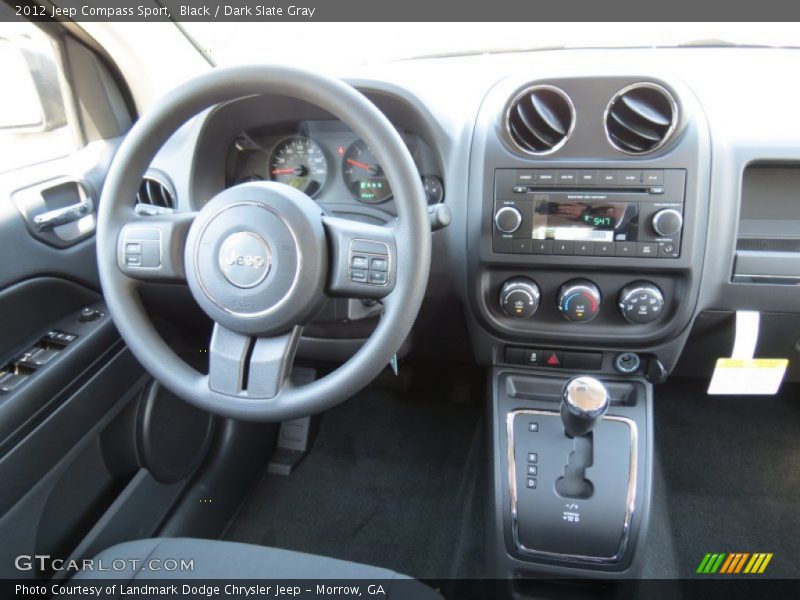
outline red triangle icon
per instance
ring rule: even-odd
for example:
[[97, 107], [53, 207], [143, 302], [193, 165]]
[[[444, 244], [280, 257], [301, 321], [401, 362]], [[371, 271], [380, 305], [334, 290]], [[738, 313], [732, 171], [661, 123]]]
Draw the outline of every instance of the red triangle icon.
[[556, 355], [552, 354], [547, 358], [546, 363], [551, 366], [556, 366], [560, 364], [558, 359]]

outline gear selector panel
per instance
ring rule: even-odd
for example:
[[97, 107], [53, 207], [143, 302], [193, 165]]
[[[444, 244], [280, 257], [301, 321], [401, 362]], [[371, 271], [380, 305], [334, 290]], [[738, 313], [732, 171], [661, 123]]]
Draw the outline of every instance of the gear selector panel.
[[[588, 435], [571, 438], [566, 436], [560, 414], [555, 411], [520, 410], [509, 414], [509, 430], [513, 451], [514, 463], [511, 467], [510, 484], [516, 514], [513, 534], [519, 550], [525, 553], [592, 559], [612, 562], [618, 560], [623, 550], [631, 516], [630, 505], [634, 498], [628, 497], [636, 487], [635, 456], [636, 425], [629, 419], [605, 416]], [[536, 485], [529, 485], [528, 468], [531, 456], [535, 456], [537, 470]]]

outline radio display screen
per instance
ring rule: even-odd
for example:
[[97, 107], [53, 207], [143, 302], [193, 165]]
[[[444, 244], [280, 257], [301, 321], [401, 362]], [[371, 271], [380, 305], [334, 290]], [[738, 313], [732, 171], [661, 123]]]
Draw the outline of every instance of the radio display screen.
[[537, 239], [611, 242], [616, 241], [636, 241], [637, 237], [639, 209], [637, 202], [625, 202], [572, 199], [559, 200], [561, 201], [539, 200], [534, 202], [532, 238]]

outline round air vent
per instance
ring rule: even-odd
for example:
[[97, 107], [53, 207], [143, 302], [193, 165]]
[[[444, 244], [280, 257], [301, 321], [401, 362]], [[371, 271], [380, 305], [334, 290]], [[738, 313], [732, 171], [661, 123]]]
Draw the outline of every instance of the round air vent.
[[164, 181], [156, 178], [151, 175], [145, 175], [136, 196], [136, 204], [145, 207], [149, 206], [158, 209], [174, 209], [174, 194], [170, 186]]
[[519, 149], [528, 154], [540, 155], [554, 152], [566, 143], [574, 127], [575, 121], [575, 110], [570, 98], [560, 89], [547, 85], [536, 85], [525, 89], [512, 99], [507, 111], [505, 123], [509, 137]]
[[678, 119], [678, 105], [670, 93], [661, 86], [651, 83], [637, 83], [624, 88], [613, 97], [606, 110], [605, 121], [606, 133], [611, 144], [620, 151], [630, 154], [644, 154], [660, 148], [669, 138], [675, 129]]

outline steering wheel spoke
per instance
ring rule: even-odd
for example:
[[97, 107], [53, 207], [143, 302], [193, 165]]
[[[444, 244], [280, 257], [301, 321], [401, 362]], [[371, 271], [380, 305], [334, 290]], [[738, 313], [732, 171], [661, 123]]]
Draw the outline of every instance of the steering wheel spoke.
[[210, 390], [230, 396], [237, 396], [249, 398], [273, 398], [280, 392], [291, 373], [295, 354], [301, 335], [302, 327], [294, 327], [289, 333], [267, 337], [253, 337], [234, 332], [219, 324], [215, 324], [209, 348], [209, 368], [208, 385]]
[[327, 295], [377, 299], [387, 297], [395, 287], [397, 267], [397, 256], [395, 235], [393, 229], [324, 215], [322, 219], [329, 245], [329, 277], [326, 291]]
[[170, 213], [145, 217], [128, 222], [121, 227], [117, 242], [117, 261], [119, 269], [130, 278], [147, 281], [166, 281], [181, 282], [186, 280], [184, 264], [185, 245], [189, 229], [197, 213]]

